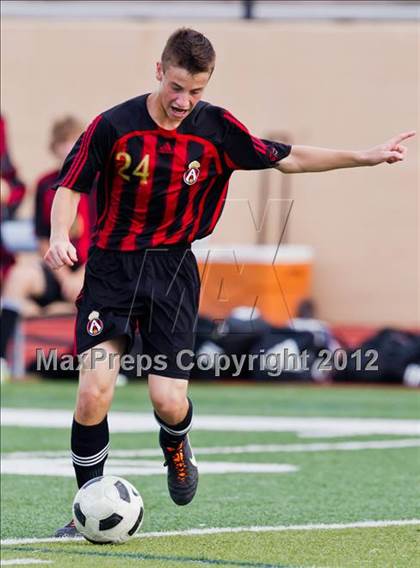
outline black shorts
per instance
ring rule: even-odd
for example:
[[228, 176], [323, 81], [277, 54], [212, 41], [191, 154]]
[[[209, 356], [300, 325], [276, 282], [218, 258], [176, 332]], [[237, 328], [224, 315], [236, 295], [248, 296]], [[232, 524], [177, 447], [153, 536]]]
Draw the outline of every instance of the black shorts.
[[44, 307], [56, 301], [64, 301], [64, 297], [62, 296], [61, 289], [60, 285], [53, 271], [47, 267], [43, 262], [41, 265], [45, 281], [45, 286], [44, 290], [42, 294], [38, 296], [32, 296], [31, 299], [35, 301], [39, 306]]
[[153, 366], [147, 372], [168, 377], [189, 379], [189, 372], [186, 368], [189, 363], [188, 353], [179, 355], [184, 350], [192, 351], [194, 347], [194, 332], [197, 318], [200, 288], [200, 279], [195, 257], [189, 247], [172, 246], [131, 252], [113, 251], [92, 247], [87, 263], [83, 288], [76, 302], [78, 310], [76, 325], [76, 352], [79, 354], [107, 340], [120, 336], [127, 336], [126, 354], [130, 351], [134, 341], [136, 329], [140, 334], [143, 346], [143, 354], [150, 358]]

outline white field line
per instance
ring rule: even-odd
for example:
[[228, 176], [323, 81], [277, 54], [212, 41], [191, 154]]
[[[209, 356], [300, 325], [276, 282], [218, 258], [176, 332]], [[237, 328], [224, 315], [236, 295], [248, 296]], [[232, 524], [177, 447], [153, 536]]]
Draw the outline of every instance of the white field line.
[[[251, 444], [240, 446], [194, 447], [194, 454], [199, 455], [212, 455], [258, 453], [297, 453], [331, 451], [353, 451], [379, 449], [395, 449], [415, 447], [420, 447], [420, 438], [404, 438], [406, 439], [350, 442], [324, 443], [292, 444]], [[36, 451], [34, 452], [11, 452], [2, 454], [3, 458], [9, 459], [28, 458], [58, 458], [62, 457], [67, 458], [70, 452], [50, 451]], [[161, 457], [162, 453], [161, 449], [125, 450], [110, 450], [110, 457], [115, 458], [132, 458]]]
[[[1, 473], [12, 475], [29, 475], [74, 477], [74, 471], [69, 457], [56, 459], [48, 458], [22, 458], [16, 459], [7, 457], [3, 455], [1, 461]], [[295, 473], [300, 469], [296, 466], [288, 464], [264, 463], [225, 462], [213, 461], [200, 461], [200, 474], [255, 473], [265, 473], [276, 474]], [[111, 458], [107, 464], [107, 473], [120, 476], [129, 475], [143, 476], [160, 475], [166, 476], [166, 471], [162, 464], [162, 459], [158, 461], [144, 460], [130, 460]]]
[[[382, 434], [406, 436], [420, 435], [420, 420], [371, 418], [275, 417], [253, 416], [199, 415], [194, 418], [194, 429], [202, 431], [278, 432], [297, 432], [300, 436], [311, 437], [326, 437]], [[2, 426], [8, 426], [62, 428], [70, 428], [73, 412], [65, 410], [3, 408], [1, 412]], [[110, 432], [155, 432], [159, 428], [151, 413], [111, 412], [109, 416]]]
[[24, 559], [17, 559], [1, 560], [0, 562], [0, 566], [10, 566], [21, 565], [46, 564], [50, 564], [53, 562], [48, 560], [34, 559], [26, 558]]
[[[235, 454], [256, 453], [277, 453], [286, 452], [297, 453], [331, 451], [351, 451], [381, 449], [393, 449], [415, 447], [420, 447], [420, 438], [409, 438], [409, 439], [356, 442], [326, 443], [294, 444], [252, 444], [241, 446], [230, 446], [199, 448], [194, 448], [194, 454], [201, 455]], [[112, 456], [119, 457], [149, 457], [161, 455], [161, 450], [155, 449], [148, 450], [120, 450], [112, 451]]]
[[[175, 531], [139, 533], [135, 538], [156, 538], [178, 536], [197, 536], [215, 534], [250, 532], [256, 533], [267, 532], [302, 531], [327, 530], [339, 530], [363, 528], [383, 528], [395, 526], [413, 526], [420, 525], [420, 519], [400, 520], [364, 521], [351, 523], [317, 524], [295, 525], [261, 526], [239, 527], [218, 527], [198, 529], [191, 529]], [[84, 539], [82, 537], [76, 537], [72, 538], [41, 538], [5, 539], [0, 542], [1, 546], [41, 543], [63, 543], [76, 541]]]

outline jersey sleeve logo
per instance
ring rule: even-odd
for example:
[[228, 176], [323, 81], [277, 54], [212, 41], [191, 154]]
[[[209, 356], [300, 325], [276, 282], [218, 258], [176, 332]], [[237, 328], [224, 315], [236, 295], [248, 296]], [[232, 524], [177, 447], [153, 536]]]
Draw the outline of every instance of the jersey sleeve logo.
[[196, 183], [198, 180], [200, 173], [200, 164], [198, 161], [194, 160], [188, 165], [188, 169], [184, 172], [183, 179], [186, 184], [190, 186]]
[[279, 153], [277, 149], [274, 145], [272, 145], [268, 147], [268, 158], [271, 163], [279, 161]]
[[88, 334], [94, 337], [100, 334], [103, 330], [104, 325], [103, 324], [102, 320], [100, 319], [100, 315], [98, 311], [93, 311], [89, 314], [88, 318], [87, 329]]

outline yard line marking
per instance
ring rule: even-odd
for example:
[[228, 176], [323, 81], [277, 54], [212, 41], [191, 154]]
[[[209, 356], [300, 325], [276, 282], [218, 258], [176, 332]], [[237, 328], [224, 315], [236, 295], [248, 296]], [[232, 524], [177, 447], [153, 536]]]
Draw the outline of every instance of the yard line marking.
[[[380, 449], [394, 449], [416, 447], [420, 447], [420, 438], [408, 439], [353, 442], [327, 443], [297, 444], [251, 444], [240, 446], [225, 446], [202, 448], [194, 447], [194, 453], [197, 455], [240, 454], [247, 453], [278, 453], [282, 452], [291, 453], [317, 452], [326, 451], [350, 451]], [[112, 456], [117, 457], [149, 457], [161, 455], [161, 450], [155, 449], [147, 450], [118, 450], [112, 451]]]
[[392, 526], [403, 526], [420, 525], [420, 519], [411, 519], [409, 520], [373, 521], [362, 521], [353, 523], [339, 524], [319, 524], [297, 525], [262, 526], [240, 527], [222, 528], [194, 529], [190, 529], [182, 531], [175, 531], [140, 533], [137, 537], [152, 538], [158, 538], [164, 536], [195, 536], [211, 534], [237, 533], [242, 532], [274, 532], [297, 531], [301, 530], [305, 531], [318, 530], [338, 530], [358, 528], [382, 528]]
[[[249, 444], [241, 446], [232, 446], [194, 447], [194, 453], [198, 455], [238, 454], [251, 453], [297, 453], [331, 451], [352, 451], [378, 449], [395, 449], [416, 447], [420, 447], [420, 438], [404, 438], [406, 439], [327, 443], [287, 444]], [[3, 459], [17, 459], [21, 458], [25, 459], [36, 458], [58, 458], [62, 457], [67, 459], [69, 456], [69, 451], [46, 451], [24, 452], [20, 451], [18, 452], [10, 452], [2, 454]], [[132, 450], [111, 450], [110, 455], [111, 458], [132, 458], [161, 457], [162, 453], [160, 449], [154, 449]]]
[[[312, 452], [378, 450], [420, 447], [420, 438], [408, 438], [410, 439], [327, 443], [297, 444], [251, 444], [240, 446], [222, 446], [202, 448], [195, 448], [195, 455], [239, 455], [269, 453], [299, 453]], [[0, 466], [1, 474], [54, 476], [73, 477], [74, 474], [68, 452], [38, 451], [40, 452], [14, 452], [2, 454]], [[154, 461], [146, 458], [155, 457], [161, 457], [161, 451], [157, 449], [146, 449], [144, 450], [116, 450], [111, 452], [107, 467], [107, 473], [121, 476], [128, 475], [148, 476], [153, 475], [166, 475], [166, 471], [162, 466], [161, 461]], [[200, 474], [252, 473], [295, 473], [299, 468], [290, 464], [208, 461], [200, 461]]]
[[[3, 453], [0, 465], [1, 474], [22, 475], [56, 476], [63, 477], [74, 477], [74, 470], [69, 456], [52, 458], [30, 457], [29, 456], [16, 458]], [[200, 474], [258, 473], [277, 474], [294, 473], [300, 470], [298, 466], [280, 463], [258, 463], [240, 462], [200, 461]], [[158, 461], [135, 459], [127, 460], [111, 457], [107, 463], [107, 474], [120, 476], [129, 475], [143, 476], [168, 475], [163, 465], [162, 460]]]
[[[304, 437], [328, 437], [383, 434], [396, 435], [420, 435], [420, 420], [368, 418], [279, 417], [216, 415], [201, 415], [194, 418], [194, 429], [204, 431], [278, 432], [295, 432]], [[69, 428], [72, 420], [73, 411], [60, 410], [21, 408], [3, 408], [2, 413], [2, 426], [15, 426], [59, 428]], [[115, 432], [157, 432], [158, 426], [151, 413], [111, 412], [109, 416], [110, 431]]]
[[8, 560], [1, 560], [0, 562], [0, 566], [7, 566], [37, 564], [50, 564], [53, 562], [48, 560], [32, 559], [10, 559]]
[[[362, 521], [351, 523], [316, 524], [296, 525], [260, 526], [238, 527], [212, 527], [200, 529], [189, 529], [177, 531], [140, 532], [135, 538], [156, 538], [178, 536], [195, 536], [215, 534], [250, 532], [258, 533], [263, 532], [306, 531], [319, 530], [341, 530], [359, 528], [383, 528], [395, 526], [413, 526], [420, 525], [420, 519], [402, 519], [400, 520]], [[63, 543], [83, 540], [83, 537], [65, 538], [52, 538], [5, 539], [0, 541], [1, 546], [52, 542]]]

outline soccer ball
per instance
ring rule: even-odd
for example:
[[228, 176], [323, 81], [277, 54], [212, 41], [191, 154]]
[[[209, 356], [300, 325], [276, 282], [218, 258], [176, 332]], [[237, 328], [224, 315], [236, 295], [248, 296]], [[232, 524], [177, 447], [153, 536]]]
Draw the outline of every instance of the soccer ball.
[[142, 497], [132, 484], [122, 478], [114, 476], [101, 476], [88, 481], [78, 490], [73, 503], [73, 510], [74, 520], [77, 530], [88, 540], [93, 543], [122, 543], [133, 537], [142, 524], [144, 509]]

